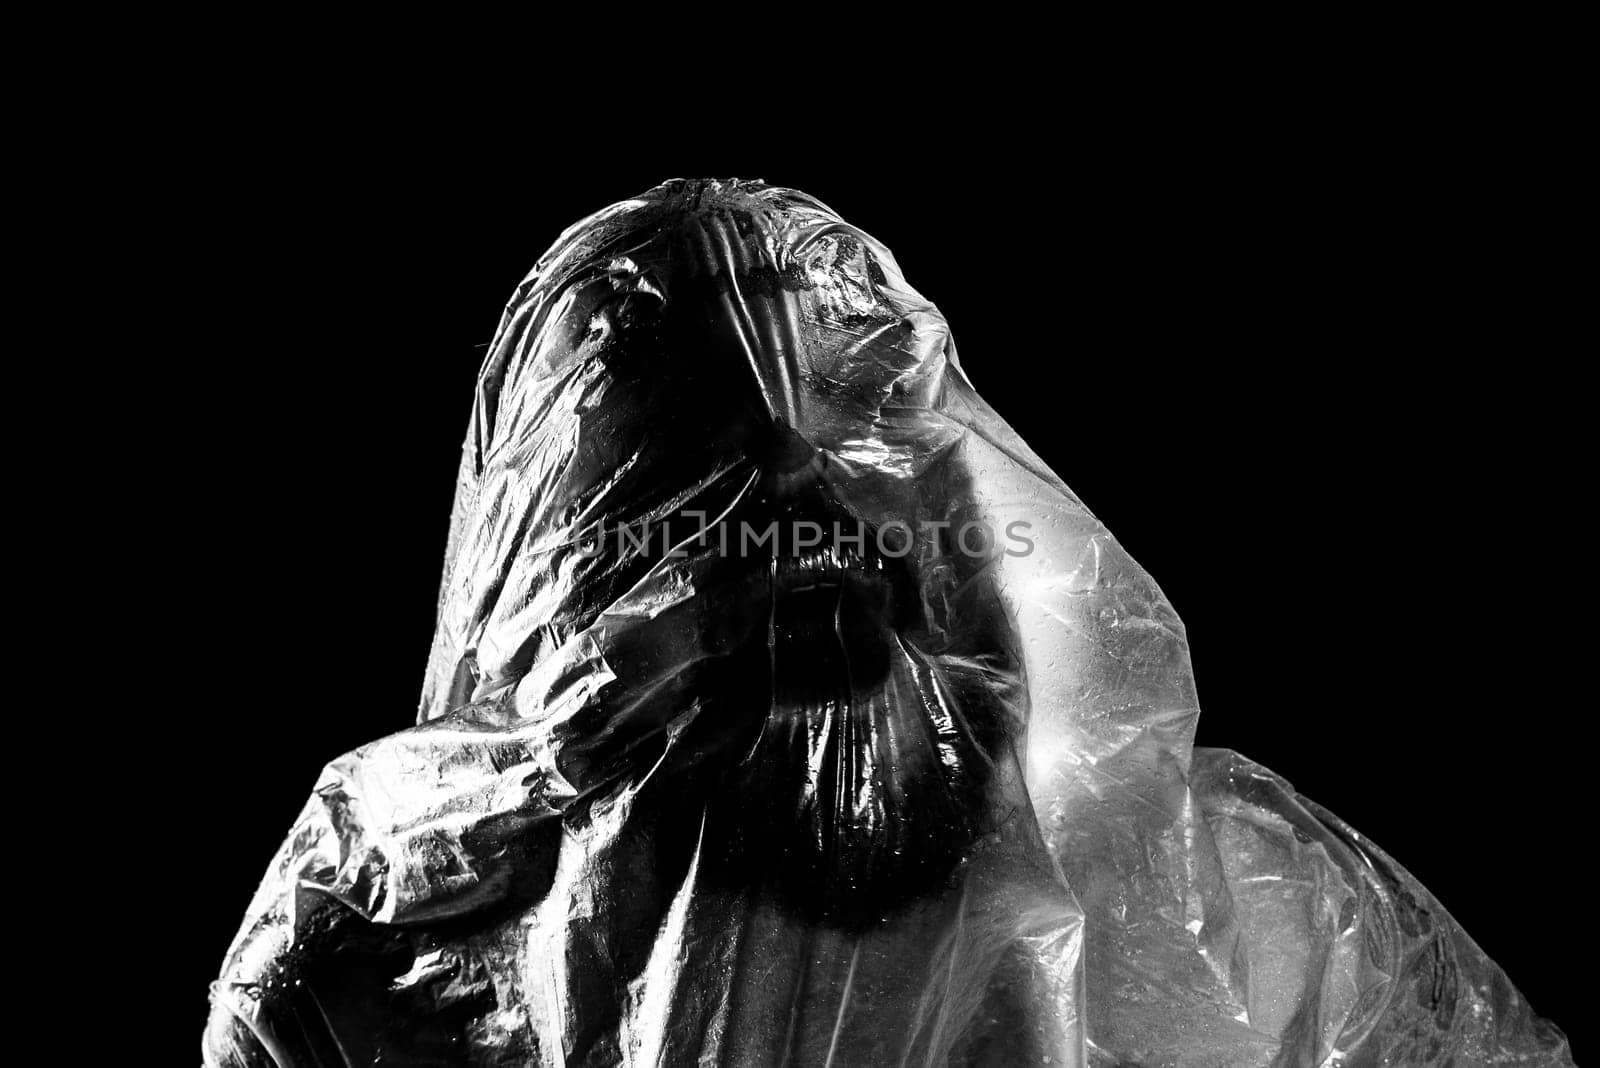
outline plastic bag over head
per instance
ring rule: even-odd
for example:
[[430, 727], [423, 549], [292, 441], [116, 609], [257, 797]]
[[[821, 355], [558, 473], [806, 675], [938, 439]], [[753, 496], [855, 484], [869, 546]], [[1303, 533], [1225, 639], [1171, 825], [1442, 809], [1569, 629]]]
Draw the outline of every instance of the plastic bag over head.
[[672, 181], [570, 227], [513, 295], [483, 368], [465, 445], [418, 724], [329, 763], [260, 887], [214, 987], [208, 1064], [848, 1065], [909, 1064], [1225, 1065], [1571, 1063], [1565, 1044], [1415, 881], [1361, 836], [1237, 754], [1191, 748], [1198, 708], [1182, 624], [1150, 577], [971, 387], [941, 314], [909, 287], [889, 250], [809, 196], [754, 182]]

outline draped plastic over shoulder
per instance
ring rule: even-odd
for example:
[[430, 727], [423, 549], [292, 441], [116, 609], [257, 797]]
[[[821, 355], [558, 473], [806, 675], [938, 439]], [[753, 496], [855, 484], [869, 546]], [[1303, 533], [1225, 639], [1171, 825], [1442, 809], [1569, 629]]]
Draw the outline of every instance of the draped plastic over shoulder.
[[1183, 626], [1149, 575], [971, 388], [940, 313], [908, 287], [888, 250], [807, 195], [750, 182], [674, 181], [594, 215], [566, 231], [513, 296], [482, 370], [462, 464], [419, 723], [329, 763], [262, 883], [214, 986], [204, 1052], [208, 1065], [1322, 1065], [1571, 1064], [1566, 1044], [1405, 870], [1272, 774], [1229, 752], [1191, 749], [1198, 710]]

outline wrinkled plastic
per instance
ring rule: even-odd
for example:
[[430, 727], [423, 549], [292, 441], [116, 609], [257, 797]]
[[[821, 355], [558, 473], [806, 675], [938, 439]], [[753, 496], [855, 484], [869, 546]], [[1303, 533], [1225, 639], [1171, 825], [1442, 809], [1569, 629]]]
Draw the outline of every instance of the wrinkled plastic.
[[[1269, 772], [1230, 752], [1191, 749], [1198, 709], [1182, 624], [1151, 579], [970, 386], [941, 315], [907, 285], [889, 251], [804, 194], [754, 183], [674, 181], [568, 229], [514, 295], [484, 365], [464, 453], [419, 724], [330, 763], [257, 892], [212, 993], [207, 1064], [778, 1065], [1320, 1065], [1571, 1064], [1567, 1047], [1425, 891], [1379, 850]], [[868, 530], [864, 543], [784, 537], [740, 554], [712, 535], [773, 522]], [[975, 554], [953, 539], [973, 523], [1022, 535]], [[876, 543], [899, 522], [917, 533], [896, 557]]]

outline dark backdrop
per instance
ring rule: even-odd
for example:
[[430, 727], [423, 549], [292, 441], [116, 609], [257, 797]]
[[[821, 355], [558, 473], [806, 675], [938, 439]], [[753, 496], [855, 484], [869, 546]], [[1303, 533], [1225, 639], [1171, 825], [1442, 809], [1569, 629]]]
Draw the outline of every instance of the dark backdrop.
[[508, 294], [561, 229], [592, 210], [674, 175], [741, 175], [804, 188], [893, 248], [910, 282], [946, 312], [970, 379], [1159, 581], [1188, 625], [1203, 707], [1200, 744], [1240, 749], [1352, 823], [1418, 875], [1543, 1012], [1572, 1033], [1580, 1023], [1571, 938], [1588, 906], [1573, 858], [1584, 774], [1580, 591], [1547, 533], [1574, 490], [1547, 380], [1528, 361], [1543, 347], [1538, 304], [1561, 295], [1527, 293], [1519, 214], [1421, 133], [1257, 124], [1146, 129], [1105, 141], [1042, 115], [1028, 131], [968, 129], [962, 137], [885, 121], [854, 133], [798, 130], [785, 152], [729, 138], [691, 145], [671, 132], [634, 151], [631, 129], [453, 131], [449, 116], [384, 119], [337, 107], [191, 132], [145, 222], [180, 265], [155, 283], [176, 417], [153, 427], [184, 508], [160, 582], [184, 617], [158, 667], [194, 680], [167, 701], [195, 727], [169, 779], [187, 798], [184, 837], [203, 859], [204, 886], [175, 896], [191, 978], [180, 1015], [199, 1032], [205, 992], [259, 875], [327, 759], [412, 722], [427, 649], [455, 470], [478, 364]]

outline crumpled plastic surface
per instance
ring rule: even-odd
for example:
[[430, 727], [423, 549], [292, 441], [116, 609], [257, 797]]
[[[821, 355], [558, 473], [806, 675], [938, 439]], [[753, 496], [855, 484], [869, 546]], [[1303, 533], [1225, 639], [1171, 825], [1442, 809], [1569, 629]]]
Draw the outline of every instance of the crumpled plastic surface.
[[[594, 215], [566, 231], [513, 296], [483, 368], [464, 453], [419, 724], [329, 763], [259, 888], [214, 987], [204, 1052], [208, 1065], [484, 1064], [489, 1065], [1320, 1065], [1571, 1064], [1566, 1044], [1424, 890], [1384, 853], [1268, 771], [1231, 752], [1191, 748], [1198, 710], [1183, 627], [1152, 579], [972, 389], [939, 312], [907, 286], [890, 252], [807, 195], [750, 182], [674, 181]], [[976, 553], [954, 539], [971, 524], [1015, 533]], [[747, 552], [716, 539], [776, 522], [779, 535]], [[848, 535], [805, 545], [800, 522]]]

